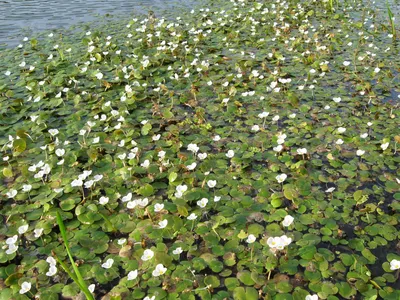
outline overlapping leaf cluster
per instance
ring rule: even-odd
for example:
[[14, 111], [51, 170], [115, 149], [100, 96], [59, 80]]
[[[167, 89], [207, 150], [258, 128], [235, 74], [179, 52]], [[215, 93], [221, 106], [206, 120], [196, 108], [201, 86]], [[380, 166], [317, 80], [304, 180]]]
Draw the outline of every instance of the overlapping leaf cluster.
[[17, 49], [0, 54], [0, 61], [6, 71], [0, 75], [0, 109], [2, 170], [1, 209], [4, 225], [0, 231], [1, 293], [11, 299], [74, 297], [82, 291], [52, 256], [68, 266], [67, 255], [56, 221], [57, 211], [64, 221], [71, 253], [83, 278], [96, 298], [115, 299], [225, 299], [303, 299], [311, 293], [322, 299], [348, 299], [360, 295], [366, 299], [399, 299], [398, 273], [393, 266], [399, 258], [400, 183], [399, 157], [398, 51], [373, 10], [360, 1], [338, 3], [322, 1], [212, 1], [209, 6], [175, 18], [137, 17], [112, 35], [104, 28], [83, 32], [81, 41], [52, 35], [44, 41], [31, 39]]

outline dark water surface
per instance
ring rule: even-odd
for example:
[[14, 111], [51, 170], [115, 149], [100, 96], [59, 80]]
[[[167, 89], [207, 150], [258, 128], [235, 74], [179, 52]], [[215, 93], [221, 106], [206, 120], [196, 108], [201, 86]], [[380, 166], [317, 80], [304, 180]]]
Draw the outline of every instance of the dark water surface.
[[4, 45], [13, 46], [17, 45], [22, 41], [23, 37], [46, 30], [58, 28], [66, 28], [81, 22], [90, 22], [98, 19], [100, 15], [104, 16], [108, 14], [115, 16], [126, 17], [134, 13], [147, 13], [148, 9], [156, 11], [164, 9], [172, 11], [180, 7], [188, 7], [198, 1], [188, 0], [183, 1], [175, 0], [50, 0], [0, 0], [0, 45]]

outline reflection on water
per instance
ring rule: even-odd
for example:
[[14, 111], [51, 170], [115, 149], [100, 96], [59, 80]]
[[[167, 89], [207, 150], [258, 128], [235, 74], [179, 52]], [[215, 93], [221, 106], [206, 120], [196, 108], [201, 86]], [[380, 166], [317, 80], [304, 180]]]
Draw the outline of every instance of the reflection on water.
[[11, 46], [18, 44], [22, 39], [21, 30], [30, 33], [51, 29], [65, 27], [81, 22], [89, 22], [95, 20], [97, 15], [102, 15], [109, 14], [123, 16], [127, 16], [133, 13], [147, 12], [150, 8], [154, 10], [166, 8], [172, 10], [177, 7], [190, 6], [195, 1], [163, 0], [64, 0], [0, 0], [0, 45], [5, 43]]

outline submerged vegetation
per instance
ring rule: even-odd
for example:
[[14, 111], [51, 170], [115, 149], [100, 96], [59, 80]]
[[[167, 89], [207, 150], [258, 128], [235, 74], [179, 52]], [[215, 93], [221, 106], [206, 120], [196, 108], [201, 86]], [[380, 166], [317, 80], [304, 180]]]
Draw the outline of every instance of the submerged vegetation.
[[400, 198], [399, 53], [394, 39], [395, 25], [388, 31], [386, 15], [380, 16], [364, 1], [216, 1], [173, 19], [152, 15], [133, 18], [112, 33], [107, 27], [92, 28], [81, 35], [67, 36], [51, 34], [45, 39], [25, 38], [20, 47], [0, 53], [0, 134], [1, 163], [0, 210], [4, 221], [0, 231], [0, 299], [52, 299], [85, 297], [89, 299], [361, 299], [400, 299], [400, 248], [399, 239]]

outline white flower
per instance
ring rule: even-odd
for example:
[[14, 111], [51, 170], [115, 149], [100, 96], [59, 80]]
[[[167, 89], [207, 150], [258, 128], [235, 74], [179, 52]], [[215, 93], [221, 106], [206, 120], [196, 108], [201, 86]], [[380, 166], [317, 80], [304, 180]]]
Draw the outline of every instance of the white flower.
[[48, 272], [46, 272], [46, 276], [50, 276], [48, 277], [54, 276], [57, 272], [57, 267], [54, 265], [50, 265]]
[[42, 234], [43, 232], [43, 228], [39, 228], [34, 230], [34, 234], [35, 238], [39, 238]]
[[349, 66], [351, 63], [348, 61], [344, 61], [343, 64], [345, 66]]
[[256, 241], [256, 237], [252, 234], [250, 234], [246, 240], [246, 242], [250, 244], [255, 242]]
[[207, 184], [209, 188], [214, 188], [215, 187], [217, 183], [216, 180], [209, 180], [208, 179]]
[[8, 245], [15, 244], [17, 242], [18, 238], [18, 236], [16, 235], [13, 236], [6, 239], [6, 244]]
[[138, 201], [136, 200], [132, 200], [134, 201], [129, 201], [127, 204], [127, 208], [129, 209], [133, 209], [138, 205]]
[[318, 300], [318, 295], [314, 294], [315, 295], [307, 295], [305, 299], [306, 300]]
[[222, 138], [218, 135], [215, 135], [213, 138], [213, 141], [218, 141]]
[[183, 193], [179, 191], [176, 191], [174, 195], [176, 198], [181, 198], [183, 195]]
[[287, 214], [282, 222], [282, 225], [286, 227], [288, 227], [293, 223], [294, 219], [292, 216], [288, 215]]
[[23, 185], [23, 190], [22, 188], [23, 192], [27, 192], [31, 191], [32, 187], [32, 185], [26, 184], [27, 185]]
[[155, 269], [152, 273], [153, 276], [156, 277], [157, 277], [164, 274], [167, 270], [167, 268], [165, 268], [162, 264], [158, 264]]
[[194, 220], [198, 217], [193, 213], [192, 213], [186, 218], [189, 220]]
[[293, 119], [294, 117], [295, 119], [296, 115], [297, 114], [293, 113], [289, 115], [289, 118]]
[[96, 287], [95, 284], [91, 284], [88, 286], [88, 290], [92, 293], [94, 293], [95, 287]]
[[149, 167], [150, 163], [150, 161], [149, 160], [145, 160], [141, 165], [142, 167], [147, 168]]
[[8, 247], [7, 251], [6, 249], [6, 254], [9, 255], [16, 252], [18, 250], [18, 246], [14, 244], [9, 244]]
[[76, 187], [81, 186], [83, 185], [83, 181], [80, 179], [76, 179], [72, 181], [71, 184], [72, 187]]
[[17, 194], [18, 193], [17, 190], [11, 189], [13, 190], [11, 190], [8, 192], [6, 194], [8, 198], [14, 198]]
[[111, 268], [114, 262], [114, 260], [110, 258], [106, 260], [106, 262], [101, 265], [103, 268], [107, 269]]
[[173, 254], [178, 255], [182, 253], [183, 251], [181, 247], [176, 248], [174, 251], [173, 249]]
[[341, 97], [334, 97], [333, 100], [336, 104], [337, 103], [341, 102]]
[[360, 149], [356, 151], [356, 155], [359, 156], [361, 156], [365, 154], [365, 151]]
[[127, 280], [130, 281], [128, 280], [133, 280], [137, 278], [138, 274], [138, 270], [133, 270], [135, 271], [131, 271], [128, 273], [128, 277]]
[[340, 145], [344, 143], [345, 142], [341, 139], [338, 139], [336, 142], [336, 144]]
[[142, 260], [145, 261], [150, 260], [152, 257], [153, 259], [154, 253], [152, 250], [148, 249], [146, 249], [141, 257]]
[[390, 263], [390, 270], [395, 270], [400, 269], [400, 262], [399, 260], [393, 259]]
[[105, 205], [109, 202], [109, 198], [104, 196], [101, 196], [99, 200], [99, 202], [101, 205]]
[[332, 193], [335, 189], [335, 187], [331, 187], [326, 190], [324, 191], [327, 193]]
[[330, 108], [329, 104], [328, 106], [327, 104], [324, 108], [324, 109], [329, 110]]
[[382, 150], [386, 150], [388, 148], [389, 144], [389, 142], [385, 143], [380, 145], [382, 146], [380, 146]]
[[56, 265], [56, 261], [53, 257], [49, 256], [46, 260], [46, 262], [50, 264], [51, 265], [55, 266]]
[[122, 245], [126, 243], [127, 239], [126, 241], [126, 238], [122, 238], [117, 241], [118, 245]]
[[279, 146], [273, 147], [274, 152], [275, 151], [276, 152], [280, 152], [283, 148], [283, 146], [281, 145], [277, 145]]
[[278, 138], [277, 143], [279, 144], [277, 145], [281, 145], [284, 144], [285, 140], [284, 138]]
[[196, 168], [197, 164], [198, 163], [194, 162], [193, 163], [185, 167], [189, 170], [194, 170]]
[[372, 122], [368, 122], [367, 124], [369, 127], [373, 125], [373, 123]]
[[166, 219], [163, 220], [158, 223], [160, 229], [162, 229], [166, 227], [168, 223], [168, 220]]
[[198, 156], [200, 160], [205, 160], [203, 159], [207, 158], [208, 154], [207, 156], [207, 153], [199, 153]]
[[262, 113], [258, 114], [258, 117], [261, 118], [266, 118], [269, 114], [269, 112], [267, 112], [263, 111]]
[[202, 208], [203, 208], [207, 205], [208, 201], [208, 199], [206, 198], [202, 198], [201, 200], [197, 201], [197, 205]]
[[272, 120], [274, 121], [278, 121], [280, 117], [278, 116], [280, 115], [277, 115], [273, 117]]
[[121, 160], [124, 160], [126, 157], [126, 153], [123, 153], [116, 156]]
[[90, 181], [86, 181], [84, 185], [86, 189], [87, 187], [87, 189], [91, 188], [94, 183], [94, 180], [88, 180]]
[[336, 130], [340, 133], [344, 133], [346, 130], [346, 128], [342, 127], [340, 127]]
[[158, 141], [160, 139], [161, 135], [159, 134], [155, 135], [152, 137], [153, 142], [154, 141]]
[[99, 72], [95, 74], [96, 78], [99, 80], [101, 80], [103, 78], [103, 74], [100, 72]]
[[50, 135], [54, 136], [58, 134], [60, 132], [56, 129], [51, 129], [47, 131], [51, 134]]
[[179, 185], [176, 187], [176, 191], [182, 193], [182, 194], [187, 191], [187, 186], [185, 185]]
[[49, 174], [51, 170], [51, 167], [47, 164], [45, 164], [42, 169], [43, 173], [45, 174]]
[[144, 199], [140, 199], [136, 200], [138, 205], [142, 207], [143, 208], [147, 206], [148, 204], [148, 198], [142, 198]]
[[161, 159], [163, 159], [165, 157], [166, 153], [165, 151], [161, 151], [158, 153], [158, 157]]
[[252, 131], [256, 131], [256, 132], [260, 130], [260, 129], [259, 125], [253, 125], [251, 129]]
[[283, 173], [284, 174], [280, 174], [276, 176], [276, 181], [277, 179], [278, 183], [281, 183], [285, 181], [287, 177], [287, 175]]
[[21, 289], [19, 291], [20, 294], [24, 294], [29, 291], [30, 291], [31, 287], [31, 283], [29, 282], [23, 282], [21, 286]]
[[19, 234], [23, 234], [28, 230], [29, 226], [28, 224], [24, 224], [26, 225], [22, 225], [18, 227], [18, 232]]
[[100, 138], [98, 137], [94, 137], [96, 138], [93, 138], [92, 142], [95, 144], [99, 142]]
[[282, 242], [280, 238], [281, 237], [269, 237], [267, 240], [267, 245], [271, 248], [278, 248], [281, 244], [282, 246]]
[[155, 300], [155, 296], [149, 297], [150, 296], [146, 296], [143, 300]]
[[193, 153], [197, 153], [199, 149], [199, 148], [196, 144], [192, 144], [192, 143], [188, 145], [187, 150], [193, 152]]
[[301, 149], [297, 149], [297, 153], [300, 155], [303, 155], [307, 153], [307, 149], [305, 148], [299, 148]]
[[377, 66], [374, 70], [374, 73], [379, 73], [381, 69], [378, 67]]
[[221, 200], [221, 196], [214, 196], [214, 202], [219, 202]]
[[277, 136], [278, 140], [278, 144], [283, 144], [285, 139], [287, 138], [287, 135], [285, 134], [279, 133]]
[[287, 237], [288, 236], [284, 235], [280, 237], [281, 241], [283, 245], [284, 246], [288, 246], [292, 241], [292, 239]]
[[154, 205], [154, 212], [161, 212], [159, 211], [163, 210], [164, 206], [164, 204], [155, 203], [157, 204]]
[[96, 182], [100, 181], [103, 177], [103, 175], [99, 174], [98, 174], [94, 176], [93, 180]]
[[233, 158], [235, 153], [234, 152], [233, 150], [229, 150], [226, 154], [226, 157], [231, 158]]
[[364, 139], [368, 137], [368, 133], [364, 133], [360, 135], [361, 136], [359, 137]]

